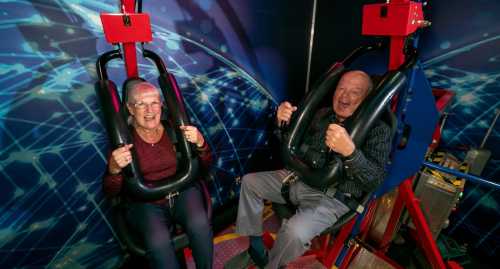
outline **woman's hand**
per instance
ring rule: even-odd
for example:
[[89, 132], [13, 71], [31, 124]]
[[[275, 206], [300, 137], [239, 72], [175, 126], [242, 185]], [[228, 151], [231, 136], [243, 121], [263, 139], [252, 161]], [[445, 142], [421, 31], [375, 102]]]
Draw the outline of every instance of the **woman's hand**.
[[199, 148], [203, 147], [205, 141], [203, 136], [199, 130], [194, 126], [180, 126], [180, 128], [183, 132], [184, 135], [187, 140], [188, 141], [194, 144]]
[[110, 174], [117, 174], [121, 172], [122, 168], [126, 167], [127, 165], [131, 163], [132, 159], [131, 151], [130, 150], [133, 146], [133, 144], [129, 144], [124, 146], [123, 146], [116, 149], [111, 153], [111, 157], [108, 166], [108, 170]]
[[276, 117], [277, 122], [278, 126], [280, 126], [284, 123], [288, 124], [290, 120], [292, 115], [297, 109], [297, 107], [286, 101], [280, 104], [277, 110]]

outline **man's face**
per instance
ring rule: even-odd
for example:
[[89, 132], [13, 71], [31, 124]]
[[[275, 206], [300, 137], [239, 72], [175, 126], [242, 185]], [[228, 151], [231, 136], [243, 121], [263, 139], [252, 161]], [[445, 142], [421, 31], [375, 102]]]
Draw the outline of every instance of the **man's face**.
[[337, 86], [336, 90], [333, 97], [333, 109], [339, 121], [343, 121], [352, 115], [367, 95], [368, 91], [369, 83], [368, 78], [362, 74], [357, 72], [350, 72], [343, 75], [340, 81]]

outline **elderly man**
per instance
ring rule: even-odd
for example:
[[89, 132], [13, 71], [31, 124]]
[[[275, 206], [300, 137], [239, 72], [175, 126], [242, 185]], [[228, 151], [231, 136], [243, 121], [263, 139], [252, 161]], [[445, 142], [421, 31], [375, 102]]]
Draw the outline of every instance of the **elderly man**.
[[[332, 196], [324, 192], [312, 188], [299, 180], [290, 186], [290, 201], [298, 207], [296, 213], [281, 226], [275, 243], [268, 256], [262, 240], [262, 215], [265, 199], [277, 203], [287, 203], [281, 195], [282, 181], [292, 172], [287, 170], [268, 171], [248, 174], [243, 177], [242, 182], [236, 227], [236, 232], [250, 237], [249, 250], [230, 260], [226, 267], [239, 265], [248, 255], [259, 268], [276, 268], [283, 266], [301, 255], [309, 248], [311, 240], [333, 224], [343, 215], [349, 211], [346, 199], [357, 199], [365, 192], [373, 191], [384, 178], [384, 167], [390, 151], [390, 129], [388, 125], [380, 121], [370, 130], [362, 147], [357, 148], [342, 125], [343, 121], [352, 115], [373, 87], [370, 77], [362, 71], [349, 71], [342, 76], [333, 95], [332, 108], [323, 109], [317, 112], [305, 138], [301, 157], [313, 167], [321, 167], [328, 162], [328, 154], [335, 153], [339, 155], [344, 167], [343, 177], [335, 187], [344, 199], [338, 199], [339, 195]], [[278, 108], [276, 122], [288, 122], [297, 108], [288, 102], [282, 102]]]

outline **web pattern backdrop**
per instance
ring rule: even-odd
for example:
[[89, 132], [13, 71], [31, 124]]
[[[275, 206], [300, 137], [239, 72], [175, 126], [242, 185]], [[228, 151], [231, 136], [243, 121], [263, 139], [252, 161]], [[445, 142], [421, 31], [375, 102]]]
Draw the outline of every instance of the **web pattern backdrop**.
[[[478, 148], [493, 120], [497, 109], [500, 109], [500, 97], [499, 93], [500, 83], [500, 36], [497, 31], [489, 32], [478, 32], [479, 37], [475, 40], [459, 45], [448, 40], [438, 43], [439, 49], [447, 52], [431, 57], [423, 63], [428, 77], [433, 87], [447, 89], [451, 89], [455, 94], [454, 100], [447, 110], [449, 114], [444, 126], [442, 136], [443, 148], [463, 160], [468, 149], [473, 148]], [[469, 242], [471, 248], [481, 251], [488, 256], [493, 257], [498, 255], [500, 244], [500, 227], [499, 218], [500, 198], [499, 191], [492, 188], [484, 187], [467, 181], [463, 198], [461, 198], [457, 211], [451, 215], [450, 226], [445, 233], [459, 239], [460, 243]], [[498, 183], [498, 179], [500, 175], [500, 148], [498, 147], [499, 129], [498, 121], [484, 147], [491, 151], [491, 157], [481, 176]]]
[[[0, 23], [3, 39], [0, 45], [0, 170], [2, 191], [0, 198], [0, 268], [27, 267], [78, 268], [111, 268], [120, 261], [120, 248], [108, 219], [109, 205], [101, 192], [101, 176], [105, 166], [107, 139], [93, 85], [96, 80], [94, 64], [99, 54], [112, 48], [104, 42], [98, 13], [117, 11], [116, 1], [0, 1]], [[265, 130], [275, 106], [274, 98], [258, 81], [223, 55], [230, 48], [229, 43], [212, 48], [194, 33], [184, 32], [179, 34], [155, 24], [153, 17], [154, 44], [147, 46], [163, 57], [169, 69], [176, 77], [182, 90], [191, 119], [205, 135], [214, 153], [214, 163], [210, 185], [215, 207], [238, 193], [234, 178], [244, 173], [247, 163], [253, 155], [266, 150], [267, 134]], [[154, 66], [142, 60], [139, 67], [144, 78], [155, 83], [157, 75]], [[119, 84], [123, 81], [123, 66], [119, 61], [110, 64], [109, 76]], [[167, 11], [163, 8], [159, 8], [160, 14]]]
[[[116, 12], [118, 1], [44, 0], [26, 1], [3, 0], [0, 4], [0, 154], [0, 268], [34, 268], [47, 266], [51, 268], [109, 268], [120, 262], [120, 248], [108, 219], [109, 206], [101, 193], [101, 174], [104, 168], [107, 142], [93, 85], [96, 79], [94, 66], [97, 55], [112, 48], [104, 42], [98, 12]], [[155, 43], [146, 47], [162, 55], [169, 69], [177, 78], [184, 95], [190, 115], [206, 136], [215, 154], [214, 179], [210, 184], [214, 205], [220, 204], [237, 193], [239, 187], [234, 184], [234, 178], [244, 173], [253, 155], [266, 156], [268, 136], [264, 128], [279, 97], [262, 85], [255, 58], [245, 56], [245, 49], [227, 21], [214, 17], [227, 18], [214, 1], [176, 0], [168, 1], [145, 1], [145, 11], [153, 10], [152, 19]], [[437, 14], [430, 31], [439, 33], [422, 38], [437, 45], [424, 47], [423, 52], [431, 52], [424, 62], [427, 73], [434, 87], [452, 88], [457, 95], [444, 131], [443, 139], [451, 149], [460, 145], [477, 145], [493, 117], [493, 110], [499, 103], [499, 32], [494, 22], [500, 6], [494, 0], [474, 1], [454, 1], [454, 8], [450, 9], [444, 1], [437, 1], [433, 9]], [[500, 245], [498, 192], [469, 183], [458, 211], [452, 217], [452, 226], [445, 232], [460, 236], [492, 257], [496, 256]], [[499, 124], [485, 146], [494, 152], [483, 177], [499, 181], [498, 146]], [[110, 76], [119, 85], [123, 80], [123, 66], [118, 61], [110, 64]], [[140, 61], [140, 72], [147, 79], [156, 83], [156, 73], [148, 62]], [[456, 16], [461, 7], [475, 22], [461, 21], [463, 27], [449, 26], [446, 21], [457, 23]], [[241, 17], [245, 17], [246, 1], [237, 2]], [[278, 81], [283, 81], [278, 72], [272, 76]], [[476, 6], [463, 8], [459, 5], [465, 3]], [[456, 41], [453, 37], [468, 39]], [[210, 17], [208, 9], [216, 15]]]

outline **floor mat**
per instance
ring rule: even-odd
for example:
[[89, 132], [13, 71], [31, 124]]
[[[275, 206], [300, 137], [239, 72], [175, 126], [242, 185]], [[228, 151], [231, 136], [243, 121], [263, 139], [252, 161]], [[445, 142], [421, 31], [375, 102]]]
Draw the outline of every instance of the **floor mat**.
[[[225, 263], [232, 257], [244, 251], [248, 248], [248, 237], [244, 236], [240, 236], [234, 232], [236, 227], [233, 225], [224, 230], [224, 231], [216, 235], [214, 239], [214, 269], [223, 269]], [[289, 269], [321, 269], [325, 268], [322, 264], [317, 261], [313, 256], [305, 256], [299, 258], [291, 263], [286, 267]], [[264, 230], [269, 232], [274, 236], [278, 230], [280, 225], [278, 218], [273, 213], [270, 206], [266, 206], [264, 213], [264, 222], [263, 226]], [[194, 261], [188, 252], [187, 264], [189, 269], [195, 269]]]

